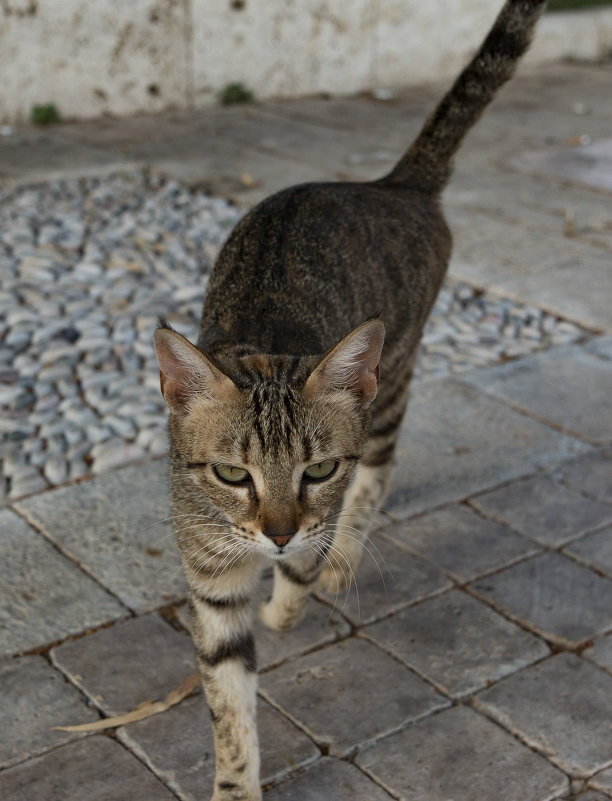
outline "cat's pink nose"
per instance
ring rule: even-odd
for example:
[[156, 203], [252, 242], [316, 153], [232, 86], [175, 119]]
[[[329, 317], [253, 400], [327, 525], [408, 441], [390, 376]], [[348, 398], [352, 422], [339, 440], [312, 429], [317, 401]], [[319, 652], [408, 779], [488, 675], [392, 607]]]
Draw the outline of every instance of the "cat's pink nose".
[[277, 546], [282, 547], [286, 545], [290, 541], [297, 531], [296, 527], [289, 524], [267, 523], [269, 524], [263, 526], [262, 530], [264, 535], [273, 541]]

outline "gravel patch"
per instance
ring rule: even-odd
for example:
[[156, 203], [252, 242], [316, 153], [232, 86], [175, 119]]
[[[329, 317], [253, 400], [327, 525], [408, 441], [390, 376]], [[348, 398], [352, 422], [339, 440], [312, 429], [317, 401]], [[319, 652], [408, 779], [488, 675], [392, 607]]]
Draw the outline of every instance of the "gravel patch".
[[[167, 450], [165, 406], [160, 394], [152, 337], [159, 316], [165, 318], [192, 340], [196, 334], [208, 272], [222, 244], [242, 213], [222, 199], [191, 190], [169, 179], [140, 170], [102, 177], [60, 180], [38, 185], [0, 190], [0, 500], [15, 498]], [[581, 338], [588, 332], [541, 311], [481, 293], [465, 284], [449, 282], [441, 293], [426, 329], [416, 375], [422, 380], [470, 370]]]

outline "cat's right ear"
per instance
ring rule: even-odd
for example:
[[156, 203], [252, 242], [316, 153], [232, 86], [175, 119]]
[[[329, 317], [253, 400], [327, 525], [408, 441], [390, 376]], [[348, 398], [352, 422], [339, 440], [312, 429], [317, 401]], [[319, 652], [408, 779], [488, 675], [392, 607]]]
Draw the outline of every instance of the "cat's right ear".
[[168, 327], [161, 327], [154, 333], [154, 343], [160, 370], [160, 379], [161, 391], [170, 410], [182, 415], [187, 412], [192, 402], [199, 397], [206, 397], [223, 401], [230, 401], [239, 392], [232, 380], [216, 367], [203, 353], [180, 334]]
[[330, 391], [341, 390], [349, 391], [361, 407], [365, 408], [371, 404], [377, 394], [379, 378], [379, 363], [384, 340], [385, 330], [381, 318], [371, 318], [356, 328], [325, 354], [322, 360], [309, 377], [304, 388], [307, 397], [315, 397]]

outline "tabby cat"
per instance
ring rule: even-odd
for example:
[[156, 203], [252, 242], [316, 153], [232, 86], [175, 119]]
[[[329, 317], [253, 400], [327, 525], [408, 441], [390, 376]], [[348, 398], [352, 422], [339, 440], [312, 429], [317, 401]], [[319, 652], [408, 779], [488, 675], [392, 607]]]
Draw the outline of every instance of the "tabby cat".
[[215, 736], [216, 776], [212, 801], [261, 800], [256, 722], [256, 661], [251, 625], [252, 602], [263, 566], [274, 562], [273, 597], [258, 610], [263, 623], [282, 632], [298, 624], [315, 583], [335, 593], [356, 570], [364, 542], [373, 523], [373, 508], [382, 506], [388, 489], [397, 434], [405, 410], [414, 360], [421, 333], [444, 277], [452, 239], [439, 207], [439, 196], [450, 174], [452, 156], [495, 92], [511, 75], [545, 3], [537, 0], [508, 0], [484, 43], [394, 169], [382, 179], [366, 183], [323, 183], [294, 186], [263, 201], [240, 221], [220, 253], [210, 278], [196, 347], [163, 322], [154, 336], [163, 394], [170, 410], [171, 484], [174, 524], [188, 583], [193, 637]]

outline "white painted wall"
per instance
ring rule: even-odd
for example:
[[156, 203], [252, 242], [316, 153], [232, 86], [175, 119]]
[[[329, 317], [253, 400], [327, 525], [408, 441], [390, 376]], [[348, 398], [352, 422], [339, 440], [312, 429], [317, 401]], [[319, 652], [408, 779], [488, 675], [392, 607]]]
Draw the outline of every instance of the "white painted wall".
[[[86, 118], [108, 113], [119, 115], [148, 111], [201, 107], [214, 103], [220, 91], [230, 82], [241, 81], [260, 98], [297, 96], [325, 92], [341, 94], [382, 87], [416, 84], [453, 76], [482, 39], [500, 7], [501, 0], [255, 0], [1, 0], [0, 5], [0, 122], [18, 122], [28, 119], [32, 105], [53, 102], [64, 118]], [[531, 64], [570, 55], [594, 59], [612, 48], [612, 9], [589, 12], [547, 15], [542, 22], [529, 60]]]

